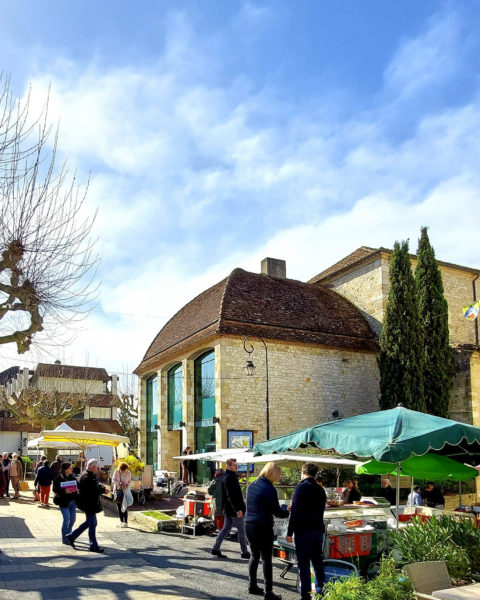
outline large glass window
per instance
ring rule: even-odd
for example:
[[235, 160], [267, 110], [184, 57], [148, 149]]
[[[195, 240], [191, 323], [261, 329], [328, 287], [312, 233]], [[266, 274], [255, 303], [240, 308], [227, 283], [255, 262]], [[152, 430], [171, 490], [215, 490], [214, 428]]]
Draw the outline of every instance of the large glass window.
[[176, 430], [180, 429], [180, 423], [182, 420], [182, 402], [183, 380], [183, 372], [182, 365], [178, 364], [170, 369], [167, 376], [168, 386], [168, 417], [167, 421], [169, 430]]
[[[215, 358], [214, 351], [209, 351], [196, 359], [194, 365], [194, 379], [195, 383], [194, 392], [194, 411], [195, 433], [195, 452], [200, 453], [215, 450], [216, 446], [214, 416], [215, 418]], [[204, 461], [199, 461], [197, 476], [198, 481], [201, 482], [212, 478], [212, 470], [215, 464]]]
[[151, 464], [154, 465], [154, 469], [157, 469], [158, 457], [158, 440], [157, 431], [154, 426], [158, 424], [158, 378], [156, 375], [149, 378], [146, 383], [146, 460], [147, 464]]

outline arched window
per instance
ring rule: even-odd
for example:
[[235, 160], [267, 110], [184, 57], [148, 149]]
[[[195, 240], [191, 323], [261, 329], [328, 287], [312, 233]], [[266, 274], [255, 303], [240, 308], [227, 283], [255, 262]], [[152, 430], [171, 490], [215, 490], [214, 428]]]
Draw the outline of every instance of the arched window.
[[146, 452], [147, 464], [153, 464], [155, 469], [157, 468], [158, 456], [158, 440], [157, 431], [154, 426], [158, 424], [158, 377], [155, 375], [147, 379], [146, 386]]
[[168, 430], [176, 430], [180, 429], [180, 423], [182, 420], [182, 401], [183, 379], [183, 371], [182, 364], [177, 364], [168, 371], [167, 379], [168, 401], [168, 407], [167, 424]]
[[[194, 413], [195, 435], [195, 452], [200, 453], [215, 450], [216, 446], [214, 416], [215, 418], [215, 355], [214, 351], [209, 351], [195, 359], [194, 365]], [[197, 475], [197, 481], [201, 482], [205, 480], [210, 480], [213, 476], [214, 463], [207, 463], [203, 461], [199, 461]]]

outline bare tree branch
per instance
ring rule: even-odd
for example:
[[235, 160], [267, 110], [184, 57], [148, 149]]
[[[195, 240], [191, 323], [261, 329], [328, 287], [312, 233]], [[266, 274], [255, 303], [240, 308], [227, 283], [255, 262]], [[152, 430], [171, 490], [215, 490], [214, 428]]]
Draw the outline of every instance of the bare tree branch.
[[90, 238], [94, 218], [82, 218], [86, 189], [81, 194], [76, 182], [76, 176], [70, 177], [65, 163], [56, 171], [55, 166], [58, 137], [58, 130], [54, 132], [50, 150], [48, 146], [52, 132], [48, 122], [48, 96], [41, 115], [32, 121], [29, 114], [30, 93], [22, 102], [11, 95], [9, 78], [0, 76], [0, 125], [0, 344], [16, 342], [19, 354], [29, 350], [36, 333], [59, 324], [66, 325], [87, 314], [93, 306], [97, 290], [92, 285], [99, 259], [93, 252], [94, 243]]

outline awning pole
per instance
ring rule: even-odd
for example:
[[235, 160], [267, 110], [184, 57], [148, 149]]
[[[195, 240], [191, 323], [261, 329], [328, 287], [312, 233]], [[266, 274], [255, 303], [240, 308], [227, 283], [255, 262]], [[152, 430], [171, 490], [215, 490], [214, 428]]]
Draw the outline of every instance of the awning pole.
[[399, 524], [399, 516], [400, 494], [400, 471], [401, 467], [400, 462], [397, 462], [397, 467], [396, 472], [397, 470], [396, 485], [396, 529], [398, 532]]
[[462, 483], [463, 482], [459, 481], [459, 503], [461, 509], [462, 503]]

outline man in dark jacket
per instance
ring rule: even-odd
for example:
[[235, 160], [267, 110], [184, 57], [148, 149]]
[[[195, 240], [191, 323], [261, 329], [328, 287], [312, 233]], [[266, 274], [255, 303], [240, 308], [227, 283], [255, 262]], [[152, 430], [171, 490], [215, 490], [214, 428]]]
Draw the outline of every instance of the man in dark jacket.
[[96, 514], [102, 511], [102, 507], [99, 499], [100, 495], [105, 494], [105, 487], [98, 482], [96, 475], [98, 471], [98, 461], [95, 459], [90, 459], [87, 464], [87, 469], [81, 475], [78, 486], [78, 491], [77, 506], [85, 512], [86, 519], [82, 524], [69, 535], [65, 536], [68, 542], [75, 549], [75, 541], [88, 527], [89, 533], [90, 552], [104, 553], [104, 549], [99, 547], [96, 538], [96, 533], [97, 519]]
[[56, 461], [53, 462], [50, 466], [50, 467], [52, 474], [52, 482], [56, 479], [60, 472], [62, 463], [62, 457], [59, 455], [56, 456]]
[[228, 459], [225, 474], [222, 479], [223, 499], [223, 507], [225, 518], [224, 525], [219, 533], [211, 553], [215, 556], [226, 559], [226, 555], [222, 554], [220, 548], [225, 537], [230, 533], [232, 526], [236, 527], [241, 548], [241, 558], [250, 558], [246, 538], [244, 516], [246, 509], [244, 499], [237, 476], [238, 467], [236, 459]]
[[395, 490], [391, 487], [389, 479], [382, 479], [381, 484], [382, 489], [381, 490], [380, 495], [388, 501], [390, 505], [396, 505], [396, 494]]
[[430, 507], [434, 508], [438, 506], [445, 506], [445, 500], [439, 488], [437, 488], [433, 482], [428, 482], [423, 496], [424, 505]]
[[322, 486], [318, 485], [314, 480], [319, 468], [313, 463], [303, 463], [302, 468], [302, 480], [296, 487], [292, 501], [290, 518], [286, 538], [291, 544], [293, 533], [295, 537], [295, 544], [298, 566], [300, 574], [300, 582], [301, 600], [311, 599], [311, 586], [310, 563], [312, 563], [315, 572], [317, 593], [321, 593], [325, 580], [323, 564], [324, 511], [326, 504], [326, 493]]

